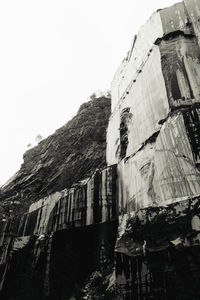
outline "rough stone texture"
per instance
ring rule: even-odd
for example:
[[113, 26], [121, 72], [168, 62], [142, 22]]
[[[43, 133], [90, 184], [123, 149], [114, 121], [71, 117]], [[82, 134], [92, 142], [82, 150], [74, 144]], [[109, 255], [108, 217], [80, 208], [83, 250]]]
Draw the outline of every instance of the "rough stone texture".
[[105, 166], [106, 130], [110, 113], [111, 99], [103, 97], [82, 104], [76, 116], [65, 125], [56, 131], [54, 134], [43, 140], [35, 147], [27, 151], [24, 155], [24, 162], [14, 178], [3, 188], [3, 194], [1, 197], [1, 205], [2, 213], [9, 215], [21, 213], [27, 211], [30, 204], [35, 201], [56, 191], [59, 191], [91, 175], [97, 168]]
[[199, 83], [200, 71], [199, 27], [195, 25], [196, 20], [192, 11], [200, 11], [200, 2], [190, 0], [176, 4], [171, 7], [159, 11], [153, 14], [134, 39], [133, 46], [117, 71], [112, 82], [112, 112], [107, 131], [107, 165], [118, 164], [119, 210], [129, 212], [153, 205], [161, 205], [181, 200], [188, 196], [200, 195], [199, 149], [200, 141], [200, 87]]
[[[2, 220], [0, 224], [0, 297], [4, 300], [32, 299], [51, 300], [81, 299], [138, 300], [200, 300], [200, 109], [200, 22], [200, 2], [196, 0], [186, 0], [153, 14], [134, 39], [131, 49], [115, 74], [112, 84], [112, 111], [107, 130], [107, 165], [95, 171], [93, 167], [102, 167], [104, 163], [104, 156], [99, 149], [105, 149], [105, 119], [103, 129], [103, 145], [99, 148], [98, 124], [106, 113], [100, 114], [97, 122], [96, 117], [90, 118], [90, 112], [97, 106], [96, 112], [98, 117], [100, 101], [86, 104], [74, 119], [65, 126], [69, 129], [66, 137], [64, 132], [48, 139], [57, 142], [59, 147], [45, 153], [46, 142], [41, 142], [37, 148], [25, 155], [25, 163], [31, 172], [18, 174], [18, 181], [13, 180], [4, 190], [11, 199], [5, 198], [8, 202], [20, 193], [20, 201], [25, 204], [26, 212], [21, 216]], [[35, 150], [38, 155], [38, 161], [44, 164], [53, 166], [52, 172], [46, 173], [41, 178], [40, 165], [31, 160]], [[34, 198], [28, 200], [25, 190], [30, 180]], [[63, 145], [65, 138], [67, 142], [73, 139], [69, 156], [65, 157], [67, 144]], [[45, 180], [38, 191], [37, 178]], [[80, 145], [85, 147], [81, 155], [77, 155]], [[92, 131], [86, 129], [86, 124]]]
[[[99, 274], [107, 274], [107, 278], [105, 283], [102, 282], [99, 292], [103, 298], [102, 292], [106, 293], [105, 289], [109, 283], [109, 276], [112, 271], [114, 262], [114, 249], [118, 226], [116, 200], [116, 166], [112, 166], [96, 172], [89, 178], [83, 181], [72, 188], [62, 190], [36, 202], [31, 205], [28, 212], [21, 216], [9, 219], [5, 222], [0, 222], [0, 295], [1, 299], [9, 300], [14, 299], [68, 299], [74, 295], [79, 299], [87, 292], [82, 287], [87, 283], [90, 287], [92, 282], [96, 280], [92, 274], [98, 270]], [[87, 287], [88, 293], [92, 293], [92, 288]], [[85, 281], [91, 276], [88, 283]], [[95, 292], [97, 287], [94, 287]]]
[[121, 160], [120, 153], [120, 133], [118, 129], [120, 126], [120, 117], [125, 109], [130, 108], [131, 119], [129, 120], [128, 131], [128, 144], [126, 152], [126, 156], [132, 155], [154, 134], [159, 131], [162, 124], [168, 117], [172, 110], [177, 110], [183, 107], [189, 107], [195, 104], [200, 106], [200, 85], [199, 80], [200, 72], [199, 39], [199, 27], [195, 26], [199, 19], [198, 17], [194, 20], [195, 13], [189, 13], [191, 9], [199, 12], [199, 2], [190, 0], [179, 3], [153, 14], [147, 22], [141, 29], [138, 35], [134, 40], [133, 46], [117, 71], [112, 82], [112, 113], [108, 127], [107, 152], [107, 163], [111, 165], [117, 163]]
[[121, 295], [115, 299], [195, 299], [199, 299], [200, 295], [200, 288], [199, 290], [200, 279], [200, 200], [199, 196], [181, 202], [177, 202], [167, 206], [151, 207], [142, 209], [131, 216], [123, 215], [125, 226], [121, 228], [121, 232], [116, 245], [116, 270], [117, 282], [120, 287]]
[[[115, 74], [112, 84], [112, 111], [107, 132], [107, 165], [117, 164], [118, 184], [118, 208], [119, 216], [118, 239], [116, 245], [116, 266], [115, 299], [154, 299], [158, 300], [175, 299], [200, 299], [200, 268], [199, 264], [200, 248], [199, 232], [200, 216], [199, 208], [200, 182], [199, 157], [200, 153], [200, 63], [199, 32], [200, 2], [195, 0], [188, 0], [159, 11], [153, 14], [134, 39], [133, 44], [128, 54]], [[124, 112], [128, 112], [127, 118]]]

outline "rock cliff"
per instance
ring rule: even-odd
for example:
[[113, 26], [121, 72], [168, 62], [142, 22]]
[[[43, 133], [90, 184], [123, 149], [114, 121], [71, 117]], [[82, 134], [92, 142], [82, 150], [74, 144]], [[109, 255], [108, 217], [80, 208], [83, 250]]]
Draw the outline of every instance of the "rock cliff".
[[0, 295], [3, 300], [31, 299], [52, 300], [80, 299], [139, 300], [143, 299], [168, 300], [175, 299], [195, 300], [200, 299], [200, 118], [200, 2], [196, 0], [185, 0], [168, 8], [160, 10], [153, 14], [134, 39], [130, 51], [119, 67], [112, 81], [112, 111], [107, 125], [110, 109], [108, 99], [100, 99], [96, 102], [90, 102], [82, 107], [76, 117], [54, 135], [43, 141], [34, 149], [25, 154], [24, 164], [18, 174], [4, 189], [2, 198], [3, 209], [9, 214], [10, 205], [19, 200], [19, 209], [13, 208], [15, 212], [24, 214], [9, 218], [4, 216], [0, 224]]
[[59, 191], [72, 185], [92, 174], [96, 169], [105, 166], [106, 134], [106, 129], [110, 113], [111, 100], [109, 98], [101, 97], [85, 103], [81, 106], [76, 116], [65, 125], [57, 130], [54, 134], [43, 140], [35, 147], [27, 151], [24, 155], [24, 162], [15, 176], [3, 187], [1, 196], [2, 200], [0, 203], [2, 212], [8, 216], [16, 215], [27, 211], [31, 203], [54, 192]]
[[118, 294], [117, 299], [199, 299], [200, 295], [199, 285], [200, 279], [199, 253], [200, 249], [199, 228], [200, 173], [199, 169], [200, 147], [200, 86], [199, 82], [200, 70], [200, 28], [199, 24], [200, 2], [193, 0], [186, 0], [170, 7], [159, 11], [153, 14], [134, 39], [131, 49], [117, 71], [112, 82], [112, 111], [107, 132], [107, 165], [117, 164], [118, 184], [118, 208], [119, 216], [118, 238], [116, 244], [116, 283]]

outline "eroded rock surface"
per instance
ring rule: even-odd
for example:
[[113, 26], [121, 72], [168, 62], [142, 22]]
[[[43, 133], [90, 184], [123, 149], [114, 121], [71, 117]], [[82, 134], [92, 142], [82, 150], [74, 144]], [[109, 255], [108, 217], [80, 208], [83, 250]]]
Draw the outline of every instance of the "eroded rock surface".
[[200, 73], [200, 29], [199, 25], [200, 7], [200, 1], [188, 0], [176, 4], [153, 14], [134, 39], [131, 49], [117, 71], [112, 82], [112, 111], [107, 132], [107, 165], [117, 164], [118, 184], [118, 208], [119, 216], [118, 239], [116, 245], [116, 299], [199, 299], [200, 295], [199, 236], [199, 217], [200, 173], [199, 167], [200, 149], [200, 87], [199, 83]]
[[106, 132], [110, 111], [111, 99], [103, 97], [82, 104], [76, 116], [65, 125], [57, 130], [54, 134], [43, 140], [35, 147], [27, 151], [24, 155], [24, 162], [16, 175], [3, 189], [3, 193], [0, 204], [3, 213], [10, 215], [26, 212], [30, 204], [35, 201], [54, 192], [59, 191], [70, 186], [75, 183], [91, 175], [97, 168], [105, 166]]
[[[5, 195], [4, 210], [14, 201], [26, 204], [15, 212], [24, 212], [21, 216], [13, 218], [2, 217], [0, 228], [0, 295], [3, 300], [31, 299], [52, 300], [80, 299], [137, 300], [183, 300], [200, 300], [200, 117], [200, 2], [196, 0], [186, 0], [153, 14], [134, 39], [131, 49], [117, 71], [112, 82], [112, 113], [108, 122], [106, 146], [105, 139], [107, 122], [110, 112], [108, 99], [98, 99], [83, 106], [76, 117], [54, 135], [43, 141], [35, 148], [25, 154], [23, 166], [15, 179], [4, 188]], [[33, 192], [30, 197], [29, 184]], [[105, 147], [107, 166], [105, 163]]]

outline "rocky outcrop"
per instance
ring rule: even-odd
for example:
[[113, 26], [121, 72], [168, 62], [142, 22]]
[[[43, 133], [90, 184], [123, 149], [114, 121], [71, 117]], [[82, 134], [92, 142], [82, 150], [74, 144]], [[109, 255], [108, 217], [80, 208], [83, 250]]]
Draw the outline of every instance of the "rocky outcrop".
[[28, 212], [22, 216], [11, 218], [6, 222], [0, 222], [0, 293], [1, 299], [35, 299], [36, 297], [40, 299], [68, 299], [74, 295], [80, 299], [84, 292], [83, 287], [86, 280], [91, 274], [97, 270], [112, 270], [114, 261], [114, 249], [117, 232], [116, 179], [116, 166], [112, 166], [101, 171], [96, 171], [91, 177], [69, 189], [64, 189], [34, 203], [30, 207]]
[[200, 3], [194, 0], [187, 0], [154, 13], [135, 38], [131, 49], [115, 75], [112, 84], [112, 114], [110, 118], [107, 134], [107, 165], [117, 164], [118, 184], [118, 204], [119, 218], [118, 239], [116, 245], [116, 285], [118, 293], [115, 299], [199, 299], [200, 295], [199, 284], [200, 278], [199, 255], [199, 218], [200, 172], [199, 168], [200, 150], [200, 56], [199, 21]]
[[164, 206], [144, 208], [136, 212], [129, 217], [123, 216], [123, 226], [120, 226], [120, 235], [116, 244], [116, 273], [119, 295], [117, 299], [123, 299], [127, 297], [129, 299], [188, 299], [199, 299], [200, 295], [199, 282], [200, 284], [200, 209], [200, 195], [183, 201]]
[[[86, 104], [75, 118], [66, 125], [67, 133], [61, 129], [63, 134], [50, 137], [48, 141], [56, 141], [59, 146], [45, 152], [48, 139], [42, 142], [33, 150], [25, 155], [26, 174], [23, 166], [17, 178], [4, 188], [5, 207], [20, 194], [20, 203], [25, 203], [26, 212], [21, 216], [2, 220], [0, 227], [0, 295], [3, 300], [24, 299], [58, 300], [71, 299], [101, 299], [130, 300], [134, 299], [177, 300], [196, 300], [200, 298], [200, 169], [200, 27], [199, 23], [200, 3], [195, 0], [187, 0], [154, 13], [134, 39], [131, 49], [115, 74], [112, 84], [112, 113], [108, 122], [106, 145], [106, 166], [104, 158], [105, 142], [106, 121], [101, 118], [110, 114], [104, 111], [108, 100], [104, 99]], [[48, 163], [53, 166], [49, 174], [40, 172]], [[26, 196], [29, 180], [33, 193], [30, 199]], [[68, 141], [72, 140], [69, 154], [63, 140]], [[90, 112], [96, 107], [97, 116], [90, 117]], [[37, 165], [32, 158], [36, 153], [38, 157]], [[45, 181], [40, 183], [38, 192], [37, 178]], [[103, 102], [102, 114], [99, 114], [100, 106]], [[103, 127], [96, 127], [103, 122]], [[80, 146], [82, 151], [79, 157]]]
[[111, 100], [105, 97], [101, 97], [83, 104], [80, 108], [76, 116], [65, 125], [56, 131], [54, 134], [43, 140], [35, 147], [27, 151], [24, 155], [24, 162], [21, 168], [8, 184], [3, 187], [3, 194], [0, 202], [2, 213], [11, 216], [15, 214], [23, 213], [27, 211], [31, 203], [39, 199], [52, 193], [69, 187], [73, 184], [91, 175], [97, 168], [105, 166], [106, 132], [110, 110]]

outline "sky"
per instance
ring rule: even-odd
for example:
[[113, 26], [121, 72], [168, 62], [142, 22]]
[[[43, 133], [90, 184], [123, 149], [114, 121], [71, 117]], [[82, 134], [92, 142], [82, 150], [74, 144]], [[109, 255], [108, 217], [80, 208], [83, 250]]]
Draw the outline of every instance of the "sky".
[[172, 5], [178, 1], [174, 0], [69, 0], [0, 0], [0, 101], [1, 105], [0, 116], [0, 184], [5, 183], [20, 167], [23, 161], [23, 154], [27, 149], [28, 144], [35, 145], [35, 139], [38, 134], [45, 138], [63, 125], [75, 115], [80, 105], [96, 90], [105, 90], [110, 88], [110, 84], [116, 70], [128, 51], [134, 36], [154, 11]]

